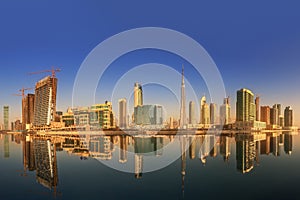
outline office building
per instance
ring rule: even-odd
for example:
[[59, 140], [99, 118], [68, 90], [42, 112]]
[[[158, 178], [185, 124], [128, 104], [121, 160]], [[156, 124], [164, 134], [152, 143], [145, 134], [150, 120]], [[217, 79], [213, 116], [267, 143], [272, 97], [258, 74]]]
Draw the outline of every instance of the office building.
[[27, 129], [26, 125], [30, 125], [34, 123], [34, 107], [35, 95], [33, 94], [27, 94], [25, 98], [23, 99], [22, 106], [22, 117], [23, 129]]
[[270, 107], [268, 106], [261, 106], [260, 116], [261, 114], [260, 121], [267, 123], [265, 124], [268, 125], [270, 124]]
[[57, 78], [52, 78], [49, 76], [41, 80], [36, 83], [35, 90], [34, 111], [34, 126], [39, 127], [45, 126], [49, 126], [52, 124], [51, 123], [55, 121], [56, 109], [56, 104], [57, 82]]
[[256, 121], [260, 121], [260, 98], [258, 95], [255, 99], [255, 103], [256, 113]]
[[143, 92], [142, 87], [139, 83], [135, 83], [134, 86], [134, 107], [141, 106], [143, 105]]
[[72, 111], [74, 114], [74, 123], [78, 129], [80, 127], [85, 127], [85, 128], [89, 126], [90, 121], [89, 112], [89, 108], [87, 107], [79, 107], [77, 108], [73, 108]]
[[192, 101], [190, 101], [189, 104], [189, 124], [196, 124], [196, 120], [195, 107], [195, 103]]
[[292, 127], [293, 125], [293, 111], [291, 107], [289, 106], [287, 106], [284, 111], [284, 126], [287, 127]]
[[278, 110], [276, 106], [274, 105], [270, 110], [270, 124], [272, 125], [276, 125], [280, 124], [278, 122]]
[[96, 104], [92, 106], [91, 105], [90, 114], [90, 124], [91, 128], [96, 129], [106, 129], [115, 128], [114, 125], [114, 117], [112, 109], [112, 103], [107, 101], [103, 104]]
[[230, 117], [231, 119], [230, 111], [231, 113], [230, 101], [229, 97], [228, 97], [224, 99], [223, 105], [220, 106], [220, 124], [222, 125], [226, 125], [230, 123], [231, 121]]
[[237, 92], [236, 113], [236, 121], [248, 122], [256, 119], [255, 115], [255, 111], [254, 94], [249, 90], [244, 88], [238, 91]]
[[158, 105], [145, 105], [141, 106], [138, 106], [134, 108], [134, 112], [135, 124], [138, 125], [144, 126], [147, 125], [163, 125], [163, 111], [162, 106]]
[[210, 123], [212, 124], [216, 124], [217, 122], [217, 105], [215, 103], [211, 103], [210, 106]]
[[62, 118], [62, 122], [64, 123], [65, 127], [69, 127], [75, 125], [75, 119], [74, 114], [72, 110], [72, 109], [69, 108], [66, 113], [63, 113]]
[[127, 102], [125, 98], [123, 99], [119, 99], [118, 104], [119, 102], [119, 120], [118, 118], [119, 127], [122, 129], [126, 129], [128, 125], [127, 120]]
[[200, 117], [201, 121], [200, 123], [204, 125], [206, 125], [210, 124], [210, 108], [209, 104], [206, 103], [206, 98], [204, 95], [201, 99], [200, 104], [201, 108], [200, 109], [201, 116]]
[[3, 129], [5, 130], [9, 130], [9, 106], [4, 106], [3, 109], [3, 115], [4, 125]]

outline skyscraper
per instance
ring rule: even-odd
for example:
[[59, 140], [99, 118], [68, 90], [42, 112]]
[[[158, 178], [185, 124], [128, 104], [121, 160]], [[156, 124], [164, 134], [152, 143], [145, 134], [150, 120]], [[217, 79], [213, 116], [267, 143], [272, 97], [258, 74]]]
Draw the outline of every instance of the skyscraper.
[[223, 125], [229, 124], [231, 120], [230, 117], [231, 119], [230, 112], [231, 112], [230, 101], [229, 97], [228, 97], [224, 99], [223, 105], [220, 106], [220, 124]]
[[278, 110], [276, 106], [275, 105], [271, 108], [270, 109], [270, 124], [274, 125], [278, 125], [279, 124], [278, 121]]
[[205, 125], [210, 124], [210, 108], [208, 104], [206, 102], [206, 98], [204, 95], [201, 99], [200, 103], [201, 107], [200, 110], [201, 115], [200, 120], [201, 118], [201, 124]]
[[189, 124], [196, 124], [196, 120], [195, 109], [195, 103], [192, 101], [190, 101], [189, 104]]
[[25, 128], [25, 125], [28, 124], [33, 124], [34, 122], [34, 105], [35, 95], [33, 94], [27, 94], [27, 95], [23, 100], [22, 107], [22, 122], [24, 127], [22, 128]]
[[180, 128], [185, 128], [186, 124], [187, 124], [186, 121], [186, 109], [185, 105], [186, 101], [185, 91], [184, 74], [184, 66], [182, 66], [182, 74], [181, 91], [181, 99], [180, 116]]
[[242, 89], [237, 91], [236, 113], [236, 121], [248, 122], [256, 119], [255, 115], [255, 111], [254, 94], [249, 90], [244, 88]]
[[284, 111], [284, 126], [287, 127], [292, 127], [293, 125], [293, 111], [291, 107], [289, 106], [287, 106]]
[[9, 106], [4, 106], [3, 108], [3, 112], [4, 126], [4, 130], [9, 130]]
[[260, 121], [260, 98], [258, 95], [255, 99], [256, 114], [256, 121]]
[[134, 107], [141, 106], [143, 105], [143, 92], [142, 87], [139, 83], [135, 83], [134, 86]]
[[270, 107], [268, 106], [261, 106], [261, 108], [260, 115], [261, 115], [260, 119], [262, 122], [266, 122], [267, 125], [271, 124], [270, 123]]
[[127, 102], [125, 98], [123, 99], [119, 99], [119, 120], [118, 118], [119, 123], [119, 127], [125, 129], [123, 128], [127, 128]]
[[216, 124], [217, 122], [217, 105], [215, 103], [211, 103], [210, 106], [210, 123], [212, 124]]
[[57, 82], [57, 78], [53, 78], [49, 76], [41, 80], [36, 83], [35, 91], [34, 120], [34, 126], [40, 127], [43, 126], [50, 126], [52, 121], [53, 123], [55, 119], [56, 109], [56, 104]]

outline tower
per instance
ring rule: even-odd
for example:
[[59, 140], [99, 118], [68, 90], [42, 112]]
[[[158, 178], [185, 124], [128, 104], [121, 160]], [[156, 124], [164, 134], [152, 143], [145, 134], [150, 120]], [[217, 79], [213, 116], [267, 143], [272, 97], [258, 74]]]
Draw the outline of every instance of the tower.
[[185, 128], [186, 124], [186, 109], [185, 104], [186, 100], [185, 91], [184, 74], [184, 67], [182, 64], [182, 74], [181, 91], [181, 100], [180, 117], [180, 127], [181, 129]]
[[260, 121], [260, 98], [258, 95], [255, 99], [256, 114], [256, 121]]
[[254, 94], [249, 90], [244, 88], [242, 89], [237, 91], [236, 113], [236, 121], [248, 122], [256, 119], [255, 115], [255, 111]]
[[4, 126], [4, 130], [9, 130], [9, 106], [4, 106], [3, 108], [3, 112]]
[[134, 85], [134, 107], [141, 106], [143, 105], [143, 93], [142, 86], [138, 83], [136, 82]]
[[127, 128], [127, 102], [125, 98], [123, 99], [119, 99], [119, 120], [118, 118], [119, 123], [119, 127], [122, 128]]
[[293, 125], [293, 111], [291, 107], [289, 106], [285, 108], [284, 113], [284, 126], [287, 127], [292, 127]]
[[229, 124], [231, 120], [230, 117], [231, 117], [230, 114], [231, 110], [229, 109], [231, 109], [230, 105], [230, 101], [229, 97], [225, 98], [224, 97], [224, 101], [223, 105], [220, 106], [220, 124], [223, 125]]
[[196, 124], [196, 120], [195, 116], [196, 118], [195, 113], [195, 103], [192, 101], [190, 101], [189, 104], [189, 124]]
[[211, 103], [210, 106], [210, 123], [212, 124], [216, 124], [217, 122], [217, 105], [215, 103]]

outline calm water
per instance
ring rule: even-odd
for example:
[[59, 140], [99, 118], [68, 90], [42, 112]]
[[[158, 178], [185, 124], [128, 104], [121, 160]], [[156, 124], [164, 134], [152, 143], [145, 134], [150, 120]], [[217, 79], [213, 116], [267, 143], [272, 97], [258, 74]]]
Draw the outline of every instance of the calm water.
[[128, 136], [55, 136], [41, 137], [30, 135], [16, 134], [12, 135], [0, 134], [0, 168], [1, 172], [0, 193], [0, 199], [155, 199], [296, 199], [300, 194], [300, 159], [299, 136], [295, 133], [268, 133], [268, 134], [225, 136], [208, 135], [204, 136], [182, 136], [178, 137], [170, 136], [145, 137], [141, 136], [134, 137]]

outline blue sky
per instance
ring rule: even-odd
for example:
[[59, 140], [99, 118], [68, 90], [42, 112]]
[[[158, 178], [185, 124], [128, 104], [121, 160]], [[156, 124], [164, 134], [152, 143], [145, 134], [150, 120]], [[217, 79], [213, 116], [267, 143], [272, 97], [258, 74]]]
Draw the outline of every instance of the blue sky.
[[[129, 29], [148, 26], [169, 28], [184, 33], [199, 42], [207, 51], [218, 66], [224, 81], [227, 94], [232, 97], [232, 107], [234, 107], [236, 90], [245, 87], [260, 95], [262, 104], [269, 105], [276, 103], [281, 103], [285, 106], [290, 105], [295, 109], [296, 124], [300, 125], [299, 85], [300, 59], [300, 22], [299, 1], [262, 1], [256, 0], [244, 2], [238, 1], [150, 1], [99, 1], [95, 0], [83, 1], [74, 0], [56, 1], [28, 0], [24, 1], [10, 0], [2, 0], [0, 4], [0, 91], [0, 106], [7, 104], [11, 106], [11, 120], [15, 120], [20, 115], [20, 98], [11, 95], [23, 87], [32, 87], [36, 81], [46, 74], [27, 76], [29, 72], [42, 70], [55, 66], [62, 68], [62, 72], [58, 74], [59, 84], [58, 109], [65, 110], [72, 102], [72, 89], [76, 74], [81, 64], [90, 51], [102, 41], [115, 34]], [[184, 60], [178, 58], [165, 52], [153, 51], [135, 52], [116, 61], [107, 72], [106, 84], [115, 79], [135, 65], [151, 62], [156, 62], [168, 65], [179, 71]], [[202, 83], [201, 77], [194, 77], [192, 67], [185, 63], [187, 76], [196, 86], [199, 80], [198, 97], [207, 92]], [[101, 101], [107, 97], [99, 91], [97, 98]], [[124, 66], [124, 70], [116, 70], [115, 66]], [[151, 88], [147, 95], [151, 97]], [[168, 99], [161, 98], [162, 103]], [[149, 103], [154, 103], [153, 101], [149, 99]]]

